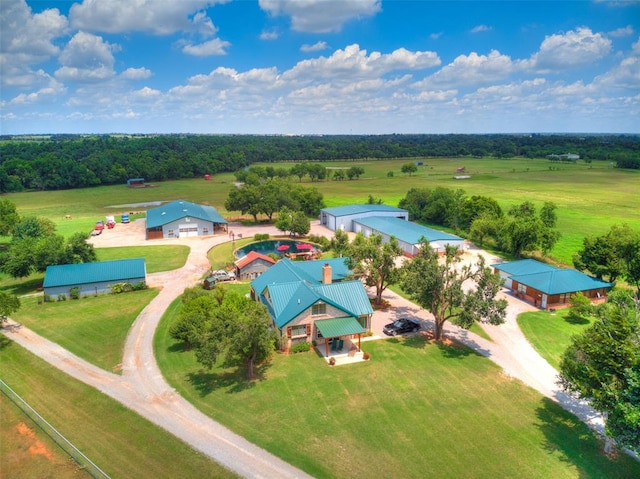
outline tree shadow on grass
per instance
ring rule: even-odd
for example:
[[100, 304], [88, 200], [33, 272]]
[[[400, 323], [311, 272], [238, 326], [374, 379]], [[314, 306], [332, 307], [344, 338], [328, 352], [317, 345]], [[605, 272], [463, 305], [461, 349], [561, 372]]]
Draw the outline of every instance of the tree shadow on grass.
[[565, 316], [564, 321], [570, 324], [581, 325], [589, 324], [591, 321], [587, 318], [577, 317]]
[[0, 334], [0, 350], [8, 347], [12, 345], [13, 343], [13, 341], [12, 341], [4, 335], [2, 334]]
[[549, 398], [543, 398], [540, 405], [536, 410], [538, 421], [536, 425], [544, 434], [544, 440], [542, 446], [548, 453], [557, 457], [563, 462], [570, 464], [575, 468], [579, 478], [584, 479], [616, 478], [629, 479], [640, 477], [640, 463], [636, 462], [631, 458], [622, 454], [617, 459], [611, 459], [603, 453], [604, 442], [581, 421]]
[[255, 378], [251, 380], [246, 379], [246, 371], [244, 367], [228, 371], [212, 372], [201, 370], [197, 372], [187, 374], [187, 379], [199, 393], [201, 397], [205, 397], [215, 390], [222, 389], [226, 390], [228, 394], [237, 393], [254, 387], [257, 382], [264, 380], [267, 370], [271, 367], [271, 363], [264, 363], [266, 364], [254, 367]]

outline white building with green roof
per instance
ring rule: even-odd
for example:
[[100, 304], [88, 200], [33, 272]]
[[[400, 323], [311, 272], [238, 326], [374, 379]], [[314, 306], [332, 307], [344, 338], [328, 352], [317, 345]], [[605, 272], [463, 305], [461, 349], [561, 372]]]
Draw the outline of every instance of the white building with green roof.
[[202, 236], [208, 236], [227, 231], [227, 222], [217, 211], [214, 207], [195, 204], [184, 200], [177, 200], [146, 211], [146, 239], [178, 238]]
[[113, 285], [127, 283], [134, 285], [146, 282], [146, 266], [144, 258], [129, 259], [75, 264], [53, 265], [47, 267], [43, 284], [44, 294], [56, 298], [62, 295], [70, 298], [72, 290], [76, 289], [78, 296], [88, 296], [109, 293]]

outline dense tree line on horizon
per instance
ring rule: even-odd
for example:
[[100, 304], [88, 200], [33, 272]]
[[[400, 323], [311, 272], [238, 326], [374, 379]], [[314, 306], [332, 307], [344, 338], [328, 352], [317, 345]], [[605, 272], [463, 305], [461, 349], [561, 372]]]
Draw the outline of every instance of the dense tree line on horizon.
[[54, 135], [44, 138], [40, 136], [0, 137], [0, 193], [28, 190], [56, 190], [124, 183], [128, 178], [143, 177], [149, 182], [198, 177], [208, 174], [236, 171], [257, 162], [319, 162], [323, 161], [433, 157], [454, 157], [543, 158], [548, 155], [570, 153], [577, 154], [586, 161], [610, 161], [622, 168], [640, 169], [640, 135], [510, 135], [504, 134], [482, 135], [430, 135], [426, 134], [404, 135], [386, 135], [272, 136], [238, 135], [150, 135], [146, 136], [100, 135]]

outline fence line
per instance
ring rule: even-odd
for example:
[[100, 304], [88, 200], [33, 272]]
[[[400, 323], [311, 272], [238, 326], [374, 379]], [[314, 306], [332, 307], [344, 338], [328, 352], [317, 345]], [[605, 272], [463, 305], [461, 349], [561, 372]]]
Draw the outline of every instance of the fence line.
[[49, 423], [22, 398], [14, 391], [0, 378], [0, 390], [43, 430], [56, 443], [79, 464], [95, 479], [110, 479], [110, 477], [78, 449], [56, 429]]

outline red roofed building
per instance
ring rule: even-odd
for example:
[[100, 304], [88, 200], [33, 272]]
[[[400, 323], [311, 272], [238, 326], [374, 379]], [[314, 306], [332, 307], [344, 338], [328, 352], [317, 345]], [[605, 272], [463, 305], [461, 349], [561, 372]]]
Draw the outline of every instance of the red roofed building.
[[270, 257], [262, 254], [255, 251], [251, 251], [245, 256], [239, 259], [235, 263], [235, 268], [236, 278], [240, 280], [252, 280], [256, 278], [266, 271], [271, 266], [277, 262]]

